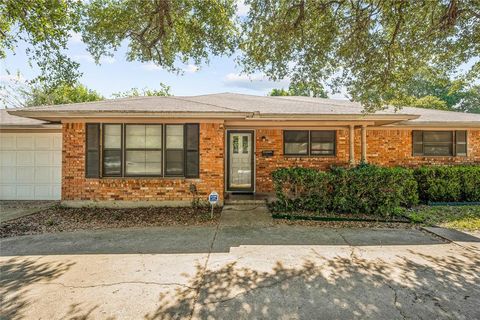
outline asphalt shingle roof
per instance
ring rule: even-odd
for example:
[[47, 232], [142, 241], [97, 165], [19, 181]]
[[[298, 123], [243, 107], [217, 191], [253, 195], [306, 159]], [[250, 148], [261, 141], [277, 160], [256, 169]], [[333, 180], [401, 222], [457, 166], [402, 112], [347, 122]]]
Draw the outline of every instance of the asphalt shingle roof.
[[[135, 113], [140, 112], [157, 113], [216, 113], [249, 114], [256, 113], [263, 115], [340, 115], [363, 115], [363, 107], [358, 103], [345, 100], [290, 96], [283, 97], [258, 96], [230, 93], [221, 93], [193, 96], [157, 97], [137, 97], [107, 100], [94, 102], [49, 106], [44, 106], [16, 109], [26, 113], [21, 116], [27, 116], [31, 112], [57, 112], [61, 113], [76, 112], [117, 112], [121, 113], [126, 112]], [[480, 125], [480, 114], [473, 114], [406, 107], [396, 111], [392, 108], [378, 111], [374, 115], [420, 115], [418, 119], [405, 121], [401, 124], [410, 123], [439, 123], [472, 122]]]

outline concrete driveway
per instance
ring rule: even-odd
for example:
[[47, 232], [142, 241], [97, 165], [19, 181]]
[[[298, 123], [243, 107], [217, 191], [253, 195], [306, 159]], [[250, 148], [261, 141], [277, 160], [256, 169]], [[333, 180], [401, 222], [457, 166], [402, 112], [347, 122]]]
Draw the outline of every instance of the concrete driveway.
[[9, 200], [0, 200], [0, 222], [4, 222], [10, 220], [18, 218], [35, 213], [46, 208], [56, 205], [59, 201], [42, 201], [20, 200], [11, 201]]
[[267, 319], [480, 319], [480, 243], [448, 243], [423, 231], [411, 230], [324, 229], [315, 227], [281, 226], [239, 227], [231, 226], [135, 229], [80, 232], [12, 238], [1, 240], [1, 288], [3, 297], [2, 314], [7, 319]]

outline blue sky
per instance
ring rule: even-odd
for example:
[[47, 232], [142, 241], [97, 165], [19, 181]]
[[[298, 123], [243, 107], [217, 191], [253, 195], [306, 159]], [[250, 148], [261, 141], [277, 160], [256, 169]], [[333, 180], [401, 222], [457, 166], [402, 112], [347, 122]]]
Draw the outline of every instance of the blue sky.
[[[223, 92], [233, 92], [257, 95], [265, 95], [273, 88], [289, 87], [287, 79], [277, 83], [270, 81], [260, 74], [248, 76], [240, 74], [240, 69], [235, 63], [235, 56], [227, 57], [212, 57], [210, 63], [202, 66], [198, 69], [192, 64], [179, 64], [178, 66], [183, 69], [183, 74], [179, 75], [170, 73], [151, 63], [130, 62], [126, 61], [126, 45], [120, 48], [113, 57], [106, 57], [102, 59], [100, 65], [95, 64], [93, 59], [86, 50], [86, 46], [82, 43], [79, 35], [73, 34], [68, 44], [68, 55], [74, 60], [80, 63], [80, 71], [84, 74], [79, 81], [89, 88], [96, 90], [106, 97], [110, 97], [112, 93], [124, 91], [134, 87], [139, 88], [158, 88], [161, 82], [171, 87], [171, 92], [175, 95], [194, 95]], [[19, 72], [24, 79], [32, 79], [39, 73], [35, 66], [29, 66], [25, 51], [25, 45], [21, 45], [15, 49], [15, 54], [11, 53], [2, 62], [0, 78], [4, 81], [11, 77], [6, 74], [5, 70], [9, 70], [13, 74]]]

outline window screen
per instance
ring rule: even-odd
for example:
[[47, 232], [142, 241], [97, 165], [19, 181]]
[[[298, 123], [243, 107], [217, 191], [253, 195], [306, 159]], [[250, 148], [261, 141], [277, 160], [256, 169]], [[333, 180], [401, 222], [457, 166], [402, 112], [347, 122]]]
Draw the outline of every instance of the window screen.
[[199, 176], [199, 124], [185, 124], [186, 136], [186, 144], [185, 155], [186, 163], [185, 172], [185, 176], [191, 178], [195, 178]]
[[122, 125], [118, 124], [104, 124], [103, 129], [103, 176], [122, 176]]
[[125, 174], [132, 176], [157, 176], [162, 174], [162, 125], [133, 125], [127, 124], [125, 127]]
[[335, 155], [335, 144], [336, 136], [335, 131], [310, 131], [310, 153], [313, 155]]
[[284, 131], [284, 155], [308, 155], [308, 147], [309, 131]]
[[466, 131], [421, 131], [415, 130], [413, 133], [413, 155], [434, 156], [447, 156], [460, 155], [458, 156], [466, 155], [467, 147]]
[[467, 131], [456, 131], [455, 135], [456, 137], [456, 139], [455, 152], [457, 156], [467, 156]]
[[100, 125], [98, 124], [86, 124], [86, 169], [85, 173], [87, 178], [98, 178], [100, 175]]
[[165, 174], [169, 176], [180, 176], [184, 175], [184, 125], [166, 125], [166, 134], [165, 165]]

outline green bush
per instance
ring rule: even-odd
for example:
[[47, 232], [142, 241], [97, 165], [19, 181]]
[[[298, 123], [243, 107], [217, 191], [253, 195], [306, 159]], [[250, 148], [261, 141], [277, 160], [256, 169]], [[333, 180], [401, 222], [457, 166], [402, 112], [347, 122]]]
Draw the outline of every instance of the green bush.
[[463, 202], [480, 201], [480, 166], [427, 166], [416, 169], [414, 174], [418, 184], [420, 199], [425, 202]]
[[368, 165], [361, 165], [355, 168], [349, 169], [337, 168], [325, 173], [314, 169], [298, 168], [285, 168], [277, 170], [273, 174], [274, 187], [278, 201], [272, 205], [275, 211], [300, 211], [358, 213], [371, 213], [389, 217], [399, 206], [410, 206], [418, 202], [417, 189], [417, 184], [414, 178], [412, 170], [400, 168], [384, 168]]

